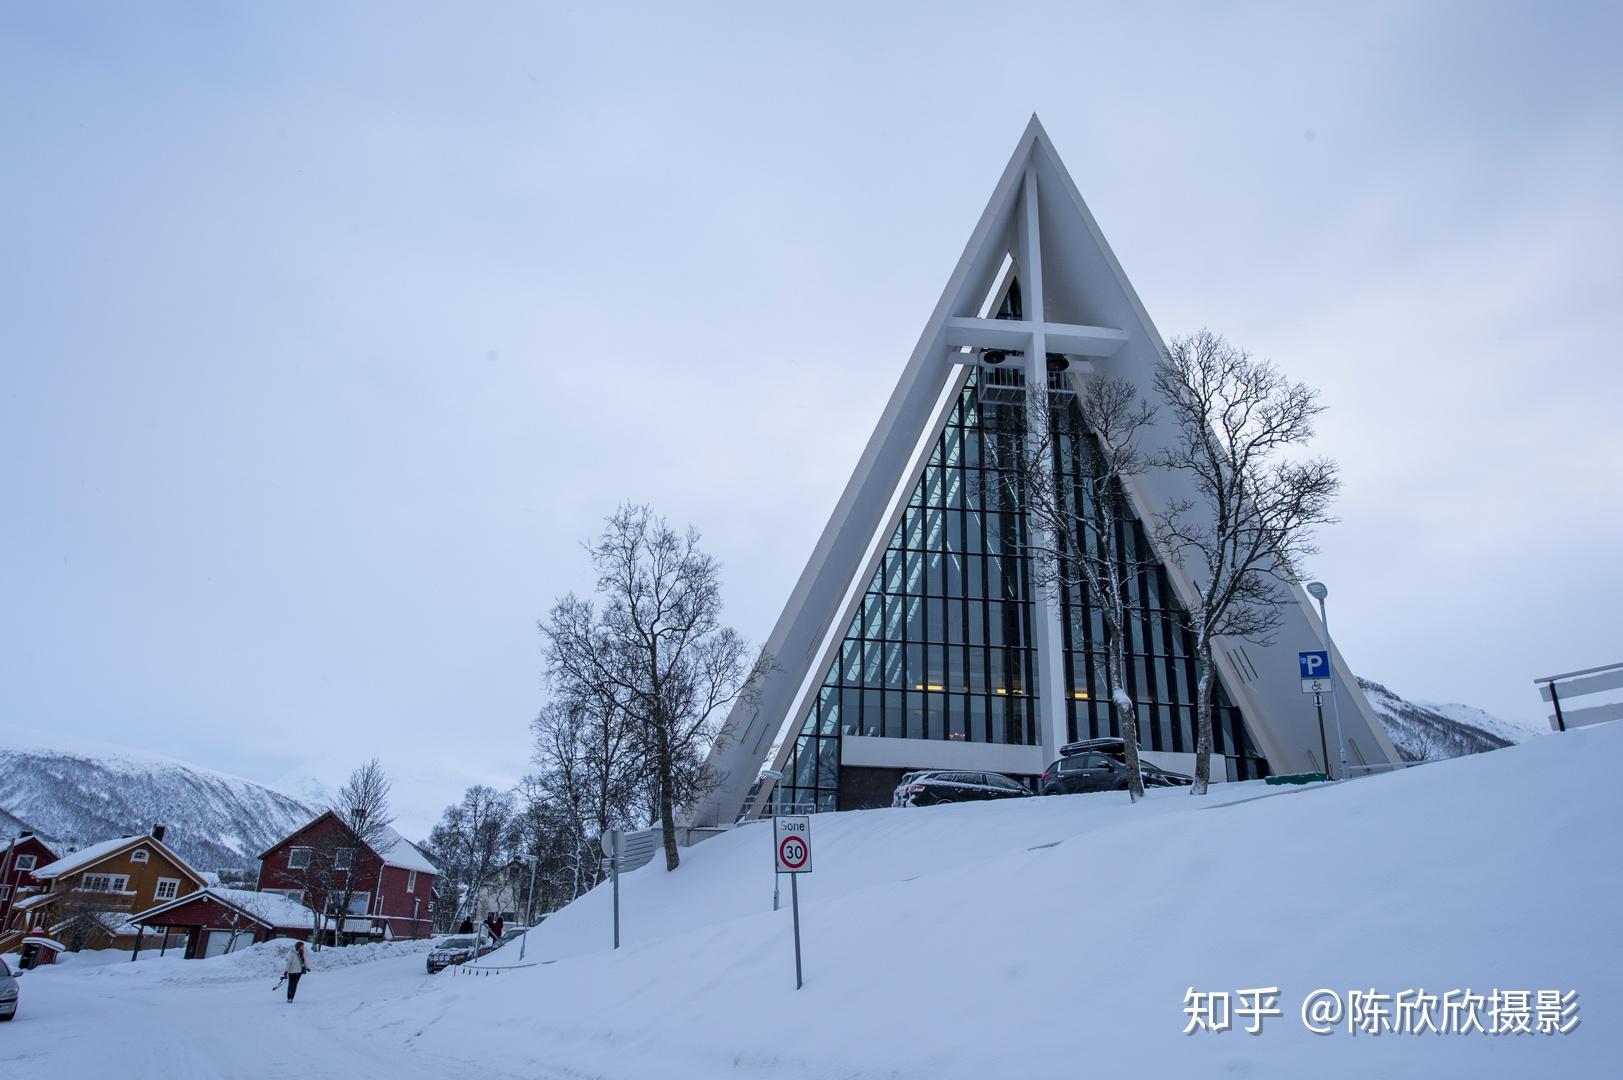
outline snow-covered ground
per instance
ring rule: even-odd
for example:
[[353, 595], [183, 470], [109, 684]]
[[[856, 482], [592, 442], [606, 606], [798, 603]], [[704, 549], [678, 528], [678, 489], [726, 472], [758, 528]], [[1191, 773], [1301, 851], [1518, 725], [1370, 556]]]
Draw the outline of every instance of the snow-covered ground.
[[[772, 912], [769, 827], [746, 826], [688, 851], [676, 875], [652, 864], [622, 881], [623, 950], [610, 952], [607, 889], [598, 889], [530, 934], [529, 967], [482, 978], [424, 975], [421, 945], [353, 950], [344, 968], [328, 950], [290, 1008], [274, 993], [275, 949], [207, 961], [73, 962], [24, 976], [21, 1017], [0, 1029], [0, 1071], [81, 1080], [116, 1066], [124, 1077], [252, 1076], [355, 1077], [859, 1078], [1117, 1075], [1428, 1077], [1611, 1076], [1623, 1050], [1623, 934], [1616, 917], [1623, 876], [1617, 761], [1623, 760], [1623, 725], [1614, 724], [1336, 786], [1220, 785], [1203, 801], [1169, 789], [1132, 808], [1117, 794], [819, 816], [813, 823], [814, 872], [801, 882], [806, 989], [794, 991], [789, 911]], [[1315, 990], [1577, 990], [1580, 1026], [1562, 1035], [1311, 1035], [1299, 1018], [1303, 997]], [[1214, 992], [1277, 985], [1282, 1016], [1265, 1019], [1261, 1034], [1184, 1032], [1186, 989]], [[516, 944], [486, 962], [514, 963]]]

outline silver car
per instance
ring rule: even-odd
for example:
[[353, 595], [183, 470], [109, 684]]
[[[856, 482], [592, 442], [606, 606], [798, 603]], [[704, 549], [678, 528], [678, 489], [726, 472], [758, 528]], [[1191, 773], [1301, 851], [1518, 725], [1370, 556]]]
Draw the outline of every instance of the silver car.
[[9, 1021], [13, 1019], [18, 1008], [19, 990], [18, 982], [6, 965], [4, 959], [0, 959], [0, 1021]]

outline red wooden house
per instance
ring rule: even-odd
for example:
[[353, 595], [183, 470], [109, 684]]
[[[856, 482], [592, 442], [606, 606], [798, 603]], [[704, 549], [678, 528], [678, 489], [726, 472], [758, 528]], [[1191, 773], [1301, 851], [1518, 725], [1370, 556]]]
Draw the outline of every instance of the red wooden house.
[[59, 856], [34, 833], [25, 832], [14, 838], [0, 838], [0, 936], [4, 936], [6, 928], [10, 925], [13, 904], [27, 895], [43, 891], [43, 884], [32, 872], [55, 861]]
[[280, 938], [310, 939], [315, 926], [311, 911], [300, 903], [277, 892], [261, 892], [214, 886], [159, 904], [130, 918], [133, 925], [157, 932], [153, 940], [166, 948], [171, 934], [184, 934], [186, 959], [218, 956], [260, 942]]
[[[332, 917], [325, 933], [329, 940], [340, 935], [349, 940], [423, 938], [432, 934], [437, 868], [421, 850], [389, 828], [374, 847], [360, 842], [351, 828], [334, 812], [328, 810], [260, 855], [259, 891], [276, 891]], [[343, 892], [349, 892], [348, 910], [340, 913]]]

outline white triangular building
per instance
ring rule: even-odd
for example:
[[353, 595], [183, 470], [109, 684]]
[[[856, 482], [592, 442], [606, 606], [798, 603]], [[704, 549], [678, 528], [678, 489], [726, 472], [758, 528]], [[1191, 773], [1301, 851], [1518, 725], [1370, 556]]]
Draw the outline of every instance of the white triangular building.
[[[827, 811], [885, 805], [904, 770], [954, 769], [1034, 777], [1071, 741], [1113, 735], [1100, 625], [1083, 595], [1032, 588], [1023, 514], [999, 501], [983, 475], [1000, 439], [1013, 438], [1024, 394], [1072, 391], [1096, 372], [1130, 379], [1153, 401], [1151, 376], [1164, 344], [1035, 115], [1016, 148], [765, 647], [775, 661], [756, 698], [729, 714], [711, 755], [715, 789], [691, 814], [694, 827], [724, 826], [769, 804]], [[1305, 593], [1295, 587], [1273, 647], [1225, 640], [1216, 652], [1220, 689], [1212, 773], [1214, 781], [1337, 768], [1333, 728], [1327, 761], [1312, 696], [1303, 694], [1296, 653], [1326, 648], [1324, 630]], [[1193, 771], [1195, 660], [1171, 613], [1197, 595], [1183, 568], [1166, 562], [1142, 583], [1142, 618], [1126, 645], [1141, 746], [1149, 760], [1178, 771]], [[1400, 758], [1340, 656], [1331, 649], [1340, 717], [1351, 767], [1396, 763]], [[1191, 494], [1178, 474], [1153, 470], [1133, 478], [1126, 493], [1139, 521], [1133, 543], [1146, 544], [1145, 527], [1162, 507]], [[1174, 438], [1170, 420], [1148, 433], [1147, 448]], [[1021, 354], [996, 367], [987, 365], [987, 349]], [[1064, 373], [1050, 374], [1049, 356], [1067, 358]]]

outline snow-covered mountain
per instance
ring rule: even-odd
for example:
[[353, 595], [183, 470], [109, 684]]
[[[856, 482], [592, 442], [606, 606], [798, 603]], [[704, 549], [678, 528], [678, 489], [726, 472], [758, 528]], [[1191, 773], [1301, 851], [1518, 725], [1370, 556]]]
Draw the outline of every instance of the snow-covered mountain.
[[181, 761], [123, 747], [6, 728], [0, 729], [0, 831], [12, 832], [21, 824], [57, 841], [81, 846], [131, 833], [145, 833], [157, 822], [168, 826], [164, 842], [200, 870], [252, 866], [257, 854], [318, 813], [310, 804], [250, 780], [192, 766]]
[[1451, 703], [1432, 703], [1404, 699], [1380, 683], [1360, 677], [1360, 685], [1399, 753], [1408, 761], [1445, 759], [1505, 747], [1548, 732], [1530, 724], [1497, 717], [1473, 706]]

